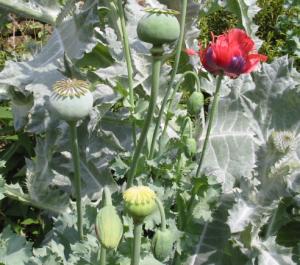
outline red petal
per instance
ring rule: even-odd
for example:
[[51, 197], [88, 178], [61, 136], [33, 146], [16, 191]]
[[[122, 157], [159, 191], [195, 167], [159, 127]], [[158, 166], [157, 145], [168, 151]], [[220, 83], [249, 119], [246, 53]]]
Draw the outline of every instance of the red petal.
[[265, 62], [267, 60], [267, 56], [259, 54], [250, 54], [249, 56], [248, 54], [247, 62], [244, 69], [244, 73], [249, 73], [255, 70], [257, 70], [256, 69], [260, 62]]
[[194, 49], [188, 48], [189, 49], [185, 49], [186, 54], [189, 56], [197, 55], [197, 53]]

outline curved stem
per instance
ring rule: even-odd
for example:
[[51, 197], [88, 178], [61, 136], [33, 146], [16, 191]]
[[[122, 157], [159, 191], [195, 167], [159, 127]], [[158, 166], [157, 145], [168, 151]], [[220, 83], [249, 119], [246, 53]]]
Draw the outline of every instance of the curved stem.
[[142, 227], [143, 223], [141, 222], [134, 224], [134, 232], [133, 230], [134, 236], [134, 245], [132, 257], [131, 261], [131, 265], [139, 265], [140, 257], [141, 242], [142, 232]]
[[108, 187], [105, 187], [104, 190], [105, 202], [105, 206], [109, 206], [113, 204], [112, 203], [111, 195], [110, 191]]
[[77, 130], [76, 126], [76, 122], [69, 123], [70, 129], [70, 137], [72, 153], [73, 164], [74, 168], [75, 184], [76, 204], [77, 208], [77, 222], [78, 232], [80, 240], [83, 240], [83, 235], [82, 216], [81, 195], [81, 188], [80, 167], [80, 160], [78, 144]]
[[159, 210], [161, 219], [161, 230], [164, 231], [166, 230], [166, 220], [164, 208], [162, 202], [157, 198], [155, 199]]
[[209, 117], [208, 125], [204, 142], [200, 158], [196, 174], [197, 179], [199, 176], [200, 178], [200, 174], [202, 165], [206, 151], [209, 138], [212, 126], [213, 121], [215, 114], [216, 113], [220, 95], [221, 82], [223, 78], [223, 75], [219, 75], [217, 79], [216, 88], [212, 105], [212, 108]]
[[104, 246], [101, 246], [100, 259], [100, 265], [106, 265], [106, 254], [107, 250], [106, 249]]
[[[131, 115], [133, 119], [135, 105], [134, 101], [133, 80], [133, 75], [132, 58], [130, 50], [128, 36], [126, 28], [125, 16], [122, 4], [122, 0], [118, 0], [118, 9], [120, 18], [122, 34], [124, 52], [127, 66], [128, 81], [129, 91], [129, 97], [131, 108], [130, 107]], [[132, 119], [133, 141], [134, 143], [134, 147], [136, 144], [136, 128], [134, 120]]]
[[159, 87], [159, 81], [161, 65], [163, 51], [162, 47], [154, 47], [151, 51], [153, 56], [152, 71], [152, 84], [150, 100], [147, 114], [143, 128], [138, 142], [134, 152], [132, 160], [131, 167], [129, 171], [128, 176], [127, 188], [133, 185], [133, 181], [136, 171], [139, 158], [146, 139], [147, 134], [151, 123], [156, 105], [157, 96]]
[[[206, 151], [209, 138], [215, 114], [216, 114], [218, 104], [220, 95], [221, 82], [223, 78], [223, 74], [220, 74], [217, 78], [216, 88], [213, 101], [212, 103], [212, 107], [210, 112], [209, 115], [208, 125], [204, 142], [202, 150], [199, 161], [198, 167], [196, 173], [196, 178], [199, 178], [201, 173], [202, 165]], [[188, 214], [187, 218], [189, 218], [191, 209], [194, 202], [197, 191], [196, 187], [195, 186], [192, 190], [190, 201], [189, 201], [187, 210]]]
[[[181, 77], [177, 83], [170, 98], [170, 101], [168, 106], [167, 113], [169, 113], [174, 101], [177, 90], [178, 92], [179, 87], [182, 83], [187, 75], [190, 75], [194, 77], [196, 82], [196, 87], [197, 91], [201, 91], [201, 86], [200, 81], [198, 76], [195, 72], [191, 71], [186, 71]], [[159, 154], [161, 153], [162, 149], [162, 138], [163, 140], [166, 133], [166, 132], [170, 119], [168, 116], [165, 120], [165, 121], [162, 133], [160, 137], [159, 144]], [[155, 142], [153, 142], [154, 138], [152, 138], [151, 149], [153, 151], [152, 156], [154, 152], [154, 150]]]
[[148, 159], [152, 159], [154, 153], [154, 149], [157, 137], [158, 131], [164, 111], [166, 105], [170, 95], [171, 90], [174, 84], [179, 64], [182, 47], [184, 36], [184, 30], [186, 17], [187, 7], [187, 0], [182, 0], [181, 7], [180, 29], [180, 34], [177, 45], [176, 50], [175, 60], [170, 82], [168, 89], [167, 89], [165, 97], [163, 99], [159, 113], [156, 123], [152, 138], [151, 145], [150, 153]]

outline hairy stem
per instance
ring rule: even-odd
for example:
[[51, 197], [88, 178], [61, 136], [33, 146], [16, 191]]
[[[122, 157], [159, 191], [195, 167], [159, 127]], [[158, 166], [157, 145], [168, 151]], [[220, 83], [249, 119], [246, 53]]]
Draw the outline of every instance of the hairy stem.
[[153, 118], [154, 112], [155, 106], [156, 108], [156, 103], [159, 86], [160, 71], [161, 67], [163, 50], [162, 47], [152, 47], [151, 52], [153, 57], [152, 68], [152, 84], [150, 100], [147, 114], [141, 134], [133, 155], [131, 166], [129, 171], [128, 176], [127, 188], [133, 185], [133, 180], [136, 173], [137, 166], [140, 155], [142, 151], [151, 122]]
[[107, 251], [105, 247], [103, 246], [101, 246], [100, 259], [100, 265], [106, 265], [106, 251]]
[[70, 137], [72, 153], [73, 164], [74, 168], [75, 184], [76, 204], [77, 208], [77, 222], [78, 232], [80, 240], [83, 240], [83, 236], [82, 215], [81, 194], [81, 188], [80, 167], [80, 160], [78, 144], [77, 130], [76, 126], [76, 122], [72, 123], [69, 123], [70, 127]]
[[133, 75], [132, 58], [129, 45], [129, 41], [127, 32], [126, 27], [125, 16], [122, 4], [122, 0], [118, 0], [118, 8], [121, 24], [122, 35], [123, 45], [125, 56], [127, 67], [128, 80], [129, 92], [129, 98], [131, 107], [130, 111], [131, 111], [132, 120], [133, 140], [135, 146], [136, 144], [136, 128], [135, 123], [133, 118], [135, 106], [134, 100], [133, 81]]
[[166, 220], [164, 208], [162, 202], [157, 198], [155, 199], [159, 210], [161, 219], [161, 230], [164, 231], [166, 230]]
[[142, 227], [143, 223], [141, 222], [134, 224], [134, 232], [133, 230], [134, 236], [134, 242], [133, 253], [131, 259], [131, 265], [139, 265], [140, 259], [141, 240], [142, 234]]
[[165, 107], [169, 98], [171, 91], [175, 81], [175, 79], [178, 69], [182, 47], [184, 36], [184, 30], [186, 17], [187, 7], [187, 0], [182, 0], [181, 4], [181, 8], [180, 29], [180, 33], [176, 49], [176, 52], [174, 65], [169, 86], [167, 90], [164, 98], [162, 102], [158, 117], [156, 123], [152, 138], [150, 151], [148, 159], [152, 159], [153, 158], [155, 146], [156, 141], [159, 127], [163, 116]]
[[54, 25], [56, 20], [57, 14], [51, 14], [43, 9], [41, 8], [40, 10], [31, 8], [26, 4], [24, 3], [19, 3], [17, 4], [13, 2], [15, 1], [4, 0], [0, 0], [0, 8], [2, 8], [14, 13], [18, 14], [27, 18], [32, 18], [39, 21]]

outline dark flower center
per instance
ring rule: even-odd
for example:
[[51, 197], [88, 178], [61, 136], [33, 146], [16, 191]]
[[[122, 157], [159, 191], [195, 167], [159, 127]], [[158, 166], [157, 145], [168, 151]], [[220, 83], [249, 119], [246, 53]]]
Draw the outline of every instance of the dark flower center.
[[241, 56], [236, 56], [232, 57], [231, 61], [226, 70], [227, 72], [232, 73], [239, 74], [243, 73], [243, 70], [246, 63], [245, 59]]
[[213, 64], [213, 52], [212, 48], [209, 47], [206, 52], [205, 57], [206, 60], [208, 64]]

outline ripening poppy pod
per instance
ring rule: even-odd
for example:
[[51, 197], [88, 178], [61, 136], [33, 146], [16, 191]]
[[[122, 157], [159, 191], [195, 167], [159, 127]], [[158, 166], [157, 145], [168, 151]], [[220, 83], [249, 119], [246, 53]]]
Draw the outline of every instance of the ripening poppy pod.
[[141, 222], [144, 218], [153, 213], [153, 212], [156, 208], [156, 201], [155, 203], [156, 194], [149, 187], [143, 186], [133, 186], [125, 191], [123, 195], [123, 198], [125, 203], [125, 207], [127, 211], [133, 218], [136, 222]]
[[[257, 53], [254, 41], [247, 35], [245, 31], [235, 28], [217, 37], [213, 36], [212, 42], [204, 49], [200, 46], [199, 54], [200, 58], [202, 64], [205, 69], [213, 74], [219, 75], [223, 73], [228, 76], [234, 78], [238, 77], [240, 74], [249, 73], [255, 70], [258, 66], [260, 62], [264, 62], [268, 59], [266, 56]], [[190, 48], [186, 51], [188, 55], [193, 55], [197, 52], [193, 52]]]
[[51, 108], [56, 115], [63, 120], [70, 122], [76, 121], [82, 119], [86, 117], [93, 106], [93, 98], [92, 94], [89, 89], [89, 85], [86, 81], [74, 79], [65, 79], [56, 82], [53, 87], [53, 91], [49, 99]]
[[145, 42], [153, 44], [155, 46], [160, 46], [164, 44], [168, 44], [173, 42], [177, 40], [179, 36], [180, 32], [180, 27], [179, 23], [177, 19], [172, 12], [173, 11], [163, 10], [149, 9], [145, 11], [149, 12], [141, 18], [138, 24], [137, 32], [139, 39]]

